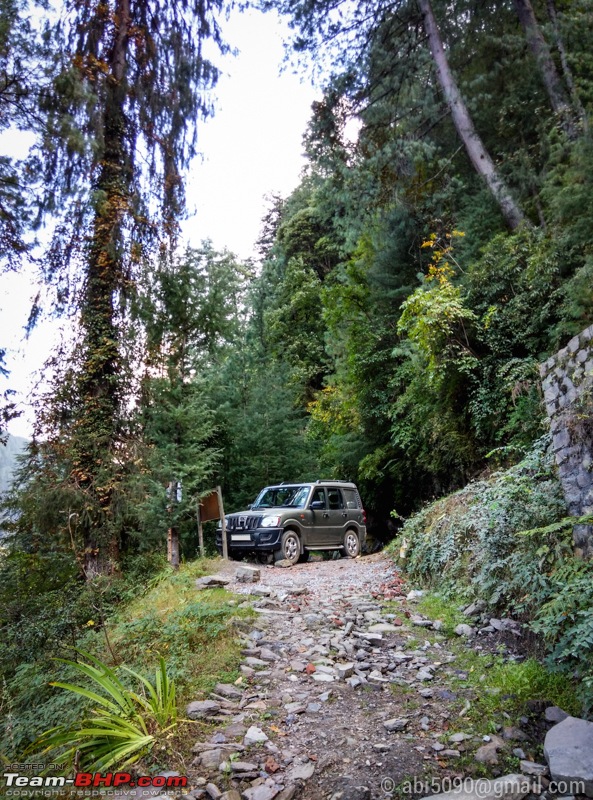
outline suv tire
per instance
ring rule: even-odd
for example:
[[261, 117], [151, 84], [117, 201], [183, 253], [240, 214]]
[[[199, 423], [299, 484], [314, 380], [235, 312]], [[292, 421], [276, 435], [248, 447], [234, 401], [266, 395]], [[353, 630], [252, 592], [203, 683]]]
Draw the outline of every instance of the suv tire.
[[357, 533], [352, 528], [346, 531], [344, 538], [344, 547], [345, 555], [350, 558], [356, 558], [360, 553], [360, 541]]
[[283, 533], [281, 544], [281, 548], [275, 552], [275, 561], [285, 560], [289, 561], [292, 565], [296, 564], [299, 560], [301, 553], [301, 544], [298, 534], [292, 530], [288, 530]]

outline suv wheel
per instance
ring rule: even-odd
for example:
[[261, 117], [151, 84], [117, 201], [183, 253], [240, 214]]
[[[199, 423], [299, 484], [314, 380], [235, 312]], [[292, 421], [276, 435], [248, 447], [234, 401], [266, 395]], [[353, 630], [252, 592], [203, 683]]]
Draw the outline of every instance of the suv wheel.
[[289, 530], [283, 534], [280, 550], [276, 551], [275, 558], [276, 561], [283, 560], [287, 560], [293, 565], [298, 562], [301, 552], [300, 540], [296, 532]]
[[344, 539], [344, 547], [346, 555], [351, 558], [354, 558], [358, 556], [360, 552], [360, 543], [358, 535], [354, 530], [351, 529], [346, 532]]

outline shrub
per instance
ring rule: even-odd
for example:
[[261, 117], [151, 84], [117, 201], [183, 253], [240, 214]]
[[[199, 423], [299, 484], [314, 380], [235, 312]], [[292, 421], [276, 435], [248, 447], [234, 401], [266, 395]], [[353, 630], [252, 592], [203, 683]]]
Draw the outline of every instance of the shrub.
[[[505, 472], [494, 473], [490, 478], [470, 483], [463, 489], [428, 506], [405, 522], [399, 543], [405, 542], [406, 549], [405, 570], [412, 578], [427, 584], [438, 584], [442, 590], [460, 593], [467, 597], [483, 597], [495, 609], [516, 613], [529, 614], [540, 605], [542, 596], [547, 596], [549, 581], [547, 575], [558, 559], [571, 554], [569, 525], [542, 528], [561, 519], [565, 516], [565, 506], [560, 485], [555, 473], [552, 455], [548, 447], [548, 437], [541, 438], [525, 459]], [[521, 533], [527, 529], [532, 530], [532, 535], [526, 536]]]
[[550, 576], [550, 587], [547, 599], [538, 610], [531, 627], [537, 632], [542, 634], [550, 649], [548, 664], [553, 671], [570, 672], [578, 680], [579, 692], [586, 714], [590, 714], [593, 709], [593, 563], [574, 558], [560, 565]]
[[437, 588], [447, 596], [486, 600], [492, 611], [520, 616], [543, 638], [549, 650], [548, 665], [552, 670], [567, 673], [578, 680], [578, 692], [586, 714], [593, 710], [593, 564], [575, 558], [572, 545], [572, 527], [577, 520], [567, 517], [561, 487], [556, 474], [547, 436], [538, 441], [523, 461], [507, 470], [469, 484], [463, 489], [430, 505], [406, 521], [399, 538], [391, 549], [403, 547], [405, 572], [415, 581]]
[[162, 736], [177, 725], [177, 712], [174, 683], [168, 676], [164, 658], [160, 658], [154, 684], [127, 667], [122, 668], [142, 685], [139, 694], [125, 686], [112, 669], [89, 653], [79, 652], [89, 663], [60, 660], [94, 683], [101, 693], [86, 687], [57, 681], [52, 684], [89, 700], [94, 704], [90, 714], [74, 725], [56, 727], [44, 733], [33, 747], [55, 755], [55, 759], [71, 764], [78, 758], [78, 766], [85, 770], [108, 770], [117, 765], [122, 768], [134, 763], [147, 753]]

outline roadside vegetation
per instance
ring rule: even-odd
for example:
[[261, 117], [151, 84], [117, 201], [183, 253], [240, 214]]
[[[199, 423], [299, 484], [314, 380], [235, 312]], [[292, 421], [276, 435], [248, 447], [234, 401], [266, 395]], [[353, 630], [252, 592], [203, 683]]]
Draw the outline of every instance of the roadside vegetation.
[[[592, 588], [593, 564], [574, 556], [572, 545], [572, 530], [575, 520], [567, 517], [553, 457], [547, 438], [542, 438], [519, 464], [507, 470], [494, 472], [484, 479], [470, 483], [463, 489], [431, 504], [405, 522], [399, 535], [388, 548], [414, 585], [428, 587], [433, 593], [422, 599], [421, 608], [428, 617], [443, 619], [445, 629], [450, 635], [457, 624], [473, 622], [459, 612], [473, 601], [483, 601], [485, 612], [493, 616], [510, 616], [525, 623], [539, 641], [541, 657], [546, 653], [545, 669], [533, 661], [517, 664], [500, 664], [498, 671], [487, 671], [487, 677], [508, 675], [511, 682], [537, 698], [540, 687], [548, 682], [548, 695], [562, 695], [563, 689], [577, 697], [580, 713], [590, 714], [593, 707], [593, 593]], [[567, 699], [571, 709], [576, 712], [574, 699]]]
[[[80, 605], [69, 618], [69, 640], [54, 639], [57, 613], [36, 624], [47, 626], [40, 634], [37, 652], [29, 650], [27, 663], [18, 663], [19, 653], [3, 652], [17, 664], [11, 676], [7, 671], [2, 688], [2, 726], [0, 750], [6, 758], [13, 759], [29, 750], [41, 734], [58, 725], [64, 729], [77, 728], [79, 721], [94, 706], [91, 698], [54, 686], [55, 682], [81, 686], [108, 697], [110, 692], [93, 685], [93, 677], [63, 660], [90, 662], [82, 653], [99, 660], [130, 690], [138, 690], [138, 680], [128, 670], [133, 670], [155, 685], [155, 671], [161, 665], [169, 681], [175, 683], [175, 697], [170, 709], [181, 721], [186, 703], [209, 692], [218, 681], [235, 681], [240, 655], [233, 621], [249, 618], [251, 611], [237, 608], [232, 596], [222, 588], [199, 591], [194, 584], [196, 578], [216, 571], [218, 562], [205, 559], [183, 565], [175, 572], [162, 564], [142, 580], [112, 581], [106, 598], [107, 582], [86, 586], [86, 603]], [[164, 746], [173, 745], [186, 735], [192, 737], [186, 726], [181, 733], [173, 728]], [[146, 709], [139, 708], [139, 716], [143, 719]], [[68, 602], [68, 594], [62, 594], [62, 601]], [[159, 752], [159, 758], [165, 758], [167, 753]]]

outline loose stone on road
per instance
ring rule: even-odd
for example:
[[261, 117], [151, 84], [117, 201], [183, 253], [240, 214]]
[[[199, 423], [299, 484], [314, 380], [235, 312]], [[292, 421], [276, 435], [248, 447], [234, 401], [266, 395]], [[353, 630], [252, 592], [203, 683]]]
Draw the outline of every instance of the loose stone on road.
[[407, 591], [392, 561], [380, 554], [363, 558], [311, 562], [283, 570], [273, 567], [243, 568], [231, 563], [223, 570], [233, 577], [225, 588], [242, 596], [258, 615], [254, 623], [237, 622], [244, 646], [240, 681], [234, 686], [219, 684], [209, 698], [189, 705], [188, 714], [218, 724], [214, 731], [193, 747], [195, 757], [190, 775], [194, 787], [192, 797], [255, 800], [371, 800], [393, 796], [393, 789], [412, 776], [456, 775], [456, 763], [464, 753], [474, 754], [485, 741], [464, 732], [459, 710], [465, 699], [462, 688], [451, 692], [446, 681], [454, 669], [455, 655], [447, 649], [447, 639], [437, 631], [441, 627], [417, 613], [416, 602], [421, 593]]

